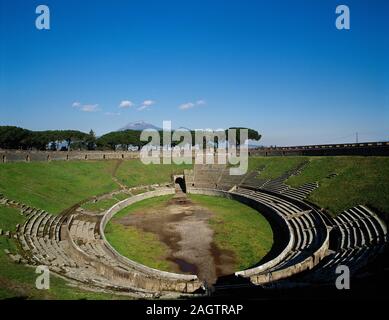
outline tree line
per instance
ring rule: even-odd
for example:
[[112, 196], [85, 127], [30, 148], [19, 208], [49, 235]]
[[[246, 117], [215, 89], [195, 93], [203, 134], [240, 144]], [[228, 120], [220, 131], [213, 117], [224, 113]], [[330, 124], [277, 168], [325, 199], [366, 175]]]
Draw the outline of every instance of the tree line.
[[[140, 148], [151, 141], [141, 141], [141, 131], [134, 130], [116, 131], [110, 132], [99, 137], [96, 136], [93, 130], [87, 133], [76, 130], [57, 130], [35, 131], [30, 130], [14, 126], [0, 126], [0, 149], [7, 149], [36, 150], [106, 150], [127, 150], [132, 147]], [[258, 141], [262, 137], [256, 130], [239, 127], [234, 127], [237, 133], [235, 142], [238, 146], [240, 139], [240, 129], [248, 129], [248, 139]], [[222, 140], [216, 139], [213, 141], [215, 145], [228, 140], [228, 133], [226, 129], [226, 139]], [[163, 145], [162, 137], [167, 132], [159, 131], [160, 140], [158, 145]], [[193, 146], [195, 143], [195, 130], [190, 131]], [[174, 146], [180, 143], [180, 141], [172, 141], [171, 146]]]
[[57, 130], [35, 131], [13, 126], [0, 126], [0, 148], [5, 149], [20, 149], [27, 150], [31, 149], [42, 150], [60, 150], [58, 149], [68, 150], [71, 148], [94, 149], [96, 144], [96, 136], [92, 130], [88, 133], [75, 130]]

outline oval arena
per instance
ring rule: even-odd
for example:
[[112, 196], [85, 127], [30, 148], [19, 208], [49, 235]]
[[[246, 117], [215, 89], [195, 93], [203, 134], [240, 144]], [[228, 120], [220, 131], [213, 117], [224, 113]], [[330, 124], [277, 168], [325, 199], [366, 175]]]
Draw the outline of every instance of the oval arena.
[[[230, 176], [228, 168], [222, 165], [195, 165], [193, 169], [184, 170], [181, 175], [173, 175], [171, 182], [166, 184], [143, 186], [141, 192], [124, 198], [100, 214], [89, 214], [80, 209], [80, 204], [74, 206], [57, 215], [12, 200], [2, 195], [0, 201], [3, 205], [19, 209], [26, 218], [24, 224], [16, 225], [16, 232], [8, 232], [7, 236], [15, 238], [19, 244], [20, 252], [7, 252], [14, 261], [33, 266], [38, 265], [46, 265], [53, 272], [67, 280], [91, 290], [123, 293], [143, 298], [191, 296], [200, 296], [225, 292], [238, 288], [267, 288], [298, 287], [312, 285], [326, 285], [334, 282], [337, 275], [335, 270], [338, 265], [347, 265], [353, 275], [381, 255], [388, 241], [386, 224], [370, 209], [363, 205], [357, 205], [333, 217], [306, 200], [307, 196], [320, 185], [316, 182], [307, 183], [297, 188], [290, 187], [284, 183], [289, 177], [299, 175], [307, 164], [304, 162], [274, 179], [258, 179], [258, 172], [252, 171], [243, 176]], [[154, 269], [121, 255], [106, 239], [105, 228], [111, 219], [122, 209], [146, 199], [166, 195], [186, 194], [196, 194], [233, 199], [252, 207], [265, 217], [272, 227], [274, 237], [274, 241], [271, 251], [253, 267], [230, 274], [229, 281], [218, 280], [215, 284], [210, 284], [194, 274], [175, 273]]]

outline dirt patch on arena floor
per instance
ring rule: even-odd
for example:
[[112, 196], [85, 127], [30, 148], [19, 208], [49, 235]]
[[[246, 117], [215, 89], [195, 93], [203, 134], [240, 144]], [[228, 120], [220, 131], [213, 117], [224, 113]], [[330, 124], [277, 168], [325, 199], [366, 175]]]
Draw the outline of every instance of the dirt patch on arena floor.
[[169, 255], [165, 258], [173, 263], [176, 272], [184, 273], [197, 274], [200, 279], [212, 284], [216, 282], [217, 277], [233, 273], [235, 264], [234, 253], [231, 251], [219, 249], [213, 241], [214, 232], [210, 227], [208, 221], [213, 215], [211, 211], [194, 203], [183, 194], [176, 194], [174, 197], [161, 207], [137, 211], [131, 214], [116, 220], [116, 222], [126, 226], [133, 226], [145, 231], [158, 235], [159, 239], [169, 247]]

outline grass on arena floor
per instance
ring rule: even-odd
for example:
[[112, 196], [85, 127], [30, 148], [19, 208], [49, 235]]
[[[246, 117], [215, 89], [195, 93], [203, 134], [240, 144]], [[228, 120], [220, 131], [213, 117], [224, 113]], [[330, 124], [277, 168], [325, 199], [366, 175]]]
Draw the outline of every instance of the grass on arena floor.
[[[199, 195], [187, 195], [192, 201], [210, 210], [214, 215], [209, 221], [211, 227], [215, 233], [214, 242], [221, 249], [229, 250], [233, 252], [236, 259], [236, 270], [244, 269], [251, 266], [261, 260], [271, 248], [273, 241], [273, 234], [270, 226], [266, 219], [255, 210], [237, 201], [222, 198]], [[142, 211], [145, 208], [150, 209], [151, 207], [155, 209], [161, 208], [173, 197], [170, 195], [148, 199], [141, 201], [121, 210], [108, 224], [105, 231], [107, 239], [120, 253], [129, 258], [150, 267], [168, 271], [172, 271], [170, 262], [164, 259], [167, 254], [169, 249], [164, 243], [160, 242], [156, 235], [130, 226], [125, 227], [116, 220], [127, 215]]]
[[172, 271], [172, 263], [164, 259], [168, 254], [169, 249], [167, 245], [161, 242], [156, 234], [144, 231], [132, 226], [124, 226], [117, 222], [118, 219], [127, 215], [141, 211], [146, 208], [148, 209], [152, 208], [157, 209], [164, 206], [174, 195], [166, 195], [143, 200], [135, 203], [119, 211], [108, 223], [105, 229], [105, 235], [107, 239], [118, 252], [132, 260], [136, 261], [150, 267], [166, 271]]
[[202, 195], [189, 194], [188, 197], [194, 202], [210, 210], [215, 215], [209, 219], [210, 225], [214, 232], [214, 242], [220, 249], [229, 250], [234, 253], [236, 261], [236, 270], [240, 270], [248, 268], [257, 263], [269, 252], [273, 243], [273, 233], [269, 223], [258, 211], [244, 204], [234, 200], [217, 197]]

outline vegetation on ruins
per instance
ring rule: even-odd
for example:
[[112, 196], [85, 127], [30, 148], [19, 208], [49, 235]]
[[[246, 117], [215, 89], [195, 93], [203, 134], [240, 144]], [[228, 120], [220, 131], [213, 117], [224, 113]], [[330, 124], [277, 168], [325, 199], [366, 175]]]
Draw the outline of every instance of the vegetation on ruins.
[[[72, 162], [30, 163], [6, 163], [0, 165], [0, 192], [9, 198], [56, 214], [82, 201], [92, 198], [97, 195], [120, 189], [119, 185], [113, 180], [118, 161], [73, 161]], [[121, 298], [111, 294], [90, 292], [68, 285], [65, 280], [57, 277], [52, 277], [49, 291], [35, 289], [35, 269], [27, 266], [16, 264], [9, 259], [3, 249], [17, 252], [15, 240], [0, 236], [0, 299], [11, 298], [16, 296], [28, 299], [116, 299]], [[0, 229], [14, 231], [17, 224], [22, 225], [26, 217], [19, 214], [19, 210], [0, 205]], [[110, 205], [109, 201], [116, 202], [123, 198], [123, 194], [119, 194], [106, 201], [88, 202], [83, 206], [88, 210], [97, 211], [103, 206]], [[169, 170], [165, 170], [158, 175], [154, 181], [152, 177], [147, 180], [156, 183], [162, 181], [167, 182], [171, 179]], [[142, 173], [138, 178], [139, 183], [142, 184], [141, 177], [147, 177], [148, 166], [139, 166], [138, 159], [132, 161]], [[127, 169], [133, 169], [130, 165]]]
[[180, 164], [162, 165], [154, 164], [144, 165], [141, 161], [138, 160], [134, 161], [123, 161], [116, 171], [116, 177], [124, 184], [129, 187], [133, 187], [143, 185], [148, 185], [162, 183], [170, 181], [173, 174], [182, 174], [184, 170], [192, 168], [192, 165], [186, 164]]
[[[188, 194], [188, 197], [195, 203], [210, 210], [213, 214], [209, 221], [209, 225], [214, 232], [214, 243], [219, 249], [231, 251], [235, 258], [235, 269], [240, 270], [250, 267], [262, 259], [270, 250], [273, 243], [273, 233], [268, 221], [254, 209], [235, 200], [199, 195]], [[105, 233], [108, 240], [119, 253], [135, 261], [151, 267], [167, 271], [174, 271], [171, 262], [166, 259], [169, 249], [165, 244], [161, 242], [155, 234], [140, 229], [135, 227], [121, 224], [118, 220], [129, 215], [140, 213], [151, 208], [157, 210], [163, 207], [173, 196], [169, 195], [142, 200], [123, 209], [112, 218], [106, 226]]]
[[[0, 164], [0, 192], [9, 198], [31, 206], [46, 210], [51, 213], [56, 214], [82, 201], [98, 195], [120, 189], [120, 185], [115, 181], [115, 177], [124, 185], [129, 187], [169, 182], [172, 174], [181, 172], [185, 169], [191, 168], [191, 165], [145, 165], [139, 160], [134, 160], [128, 161], [109, 160], [105, 161], [55, 161], [48, 163], [41, 162], [21, 163], [8, 163]], [[93, 205], [85, 205], [91, 209]]]
[[327, 209], [331, 214], [335, 215], [358, 204], [364, 204], [380, 213], [384, 217], [389, 218], [389, 158], [385, 157], [340, 156], [320, 157], [307, 157], [301, 156], [291, 157], [249, 157], [249, 171], [259, 171], [257, 178], [264, 180], [277, 178], [287, 171], [292, 169], [302, 163], [307, 162], [307, 164], [299, 175], [292, 176], [285, 183], [293, 187], [298, 187], [306, 183], [315, 182], [319, 182], [319, 187], [308, 196], [308, 200], [323, 208]]
[[94, 212], [99, 213], [97, 212], [102, 212], [108, 209], [118, 202], [127, 198], [131, 195], [130, 194], [122, 192], [123, 193], [117, 193], [113, 195], [96, 201], [96, 199], [91, 200], [81, 205], [82, 208], [88, 211]]
[[89, 162], [74, 161], [70, 162], [59, 162], [43, 163], [39, 162], [31, 163], [8, 163], [1, 165], [0, 174], [0, 193], [2, 193], [11, 199], [22, 202], [33, 207], [40, 208], [54, 214], [58, 214], [65, 209], [74, 205], [93, 196], [109, 192], [119, 188], [117, 184], [112, 180], [112, 173], [116, 165], [116, 161], [91, 161]]
[[[70, 286], [65, 279], [54, 276], [50, 278], [50, 290], [38, 290], [35, 286], [36, 275], [35, 268], [12, 262], [6, 254], [5, 249], [16, 252], [17, 248], [16, 241], [13, 239], [9, 239], [4, 237], [0, 237], [0, 299], [15, 299], [15, 297], [22, 299], [56, 299], [77, 300], [81, 299], [100, 300], [106, 300], [119, 299], [122, 297], [106, 293], [83, 290], [75, 286]], [[0, 228], [2, 227], [0, 218]]]
[[339, 213], [358, 204], [363, 204], [373, 209], [389, 221], [389, 157], [361, 157], [357, 156], [349, 157], [345, 156], [343, 157], [310, 157], [309, 162], [300, 175], [291, 177], [287, 180], [287, 184], [297, 187], [307, 182], [319, 181], [319, 188], [312, 192], [308, 199], [312, 202], [327, 210], [334, 215]]
[[249, 164], [248, 171], [260, 171], [260, 179], [274, 179], [280, 176], [286, 172], [290, 170], [307, 161], [307, 157], [293, 157], [287, 156], [289, 157], [249, 157]]
[[199, 204], [207, 208], [214, 213], [209, 222], [211, 227], [214, 231], [215, 235], [214, 239], [215, 243], [220, 249], [232, 251], [234, 253], [236, 261], [236, 270], [242, 270], [250, 267], [257, 263], [270, 251], [273, 243], [273, 233], [269, 223], [263, 216], [254, 209], [240, 202], [229, 199], [202, 195], [188, 194], [189, 198], [194, 202]]
[[[144, 165], [138, 160], [121, 161], [117, 160], [97, 161], [76, 161], [4, 163], [0, 164], [0, 192], [8, 198], [56, 214], [85, 200], [84, 209], [98, 212], [123, 198], [120, 194], [108, 199], [95, 202], [91, 201], [95, 196], [120, 189], [124, 186], [130, 187], [171, 181], [171, 174], [182, 173], [183, 169], [192, 168], [188, 165]], [[319, 206], [328, 209], [333, 215], [338, 214], [343, 210], [362, 203], [388, 218], [389, 206], [389, 159], [385, 157], [249, 157], [249, 171], [260, 171], [258, 179], [274, 179], [304, 162], [308, 162], [300, 174], [289, 178], [285, 183], [296, 188], [308, 182], [319, 181], [319, 186], [307, 199]], [[4, 251], [17, 252], [17, 244], [14, 238], [8, 238], [3, 235], [0, 239], [0, 298], [22, 297], [28, 299], [104, 299], [117, 298], [110, 294], [94, 293], [68, 286], [66, 280], [56, 277], [51, 277], [51, 288], [48, 292], [35, 289], [36, 275], [33, 268], [12, 262]], [[221, 210], [214, 222], [210, 222], [216, 233], [215, 239], [220, 247], [231, 245], [242, 259], [240, 263], [254, 259], [245, 248], [244, 239], [229, 229], [231, 224], [238, 230], [244, 230], [244, 234], [250, 234], [250, 230], [245, 221], [240, 221], [240, 216], [227, 213], [232, 211], [243, 212], [241, 208], [234, 208], [232, 204], [226, 202], [218, 203], [218, 198], [206, 199], [191, 195], [193, 201], [198, 201], [215, 212]], [[20, 214], [18, 209], [8, 206], [0, 205], [0, 229], [14, 231], [16, 224], [23, 224], [26, 217]], [[131, 241], [139, 241], [145, 236], [138, 231], [124, 230]], [[247, 239], [257, 238], [264, 228], [256, 228], [255, 237], [251, 235]], [[149, 235], [145, 238], [149, 244], [159, 240]], [[148, 250], [159, 249], [155, 244], [146, 246]], [[265, 243], [264, 236], [261, 240], [261, 246]], [[228, 237], [229, 245], [225, 242]]]
[[143, 210], [145, 208], [152, 208], [157, 209], [163, 207], [164, 204], [172, 198], [172, 194], [165, 196], [161, 196], [148, 199], [138, 202], [130, 206], [125, 208], [116, 214], [114, 218], [110, 220], [106, 227], [105, 232], [107, 239], [119, 253], [133, 260], [150, 267], [166, 271], [174, 271], [171, 262], [166, 260], [169, 249], [167, 245], [161, 242], [156, 234], [142, 230], [133, 226], [125, 226], [117, 222], [117, 220], [127, 215], [136, 213]]

